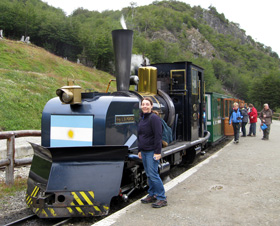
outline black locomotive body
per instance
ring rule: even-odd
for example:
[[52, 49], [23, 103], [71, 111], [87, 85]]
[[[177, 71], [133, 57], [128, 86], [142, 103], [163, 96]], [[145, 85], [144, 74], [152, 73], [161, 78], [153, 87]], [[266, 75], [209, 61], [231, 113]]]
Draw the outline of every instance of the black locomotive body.
[[41, 146], [33, 144], [34, 155], [28, 180], [28, 186], [26, 200], [29, 207], [41, 218], [99, 216], [108, 214], [112, 197], [120, 195], [126, 198], [133, 190], [147, 187], [146, 177], [142, 163], [137, 154], [137, 126], [139, 119], [141, 99], [146, 96], [152, 97], [154, 104], [154, 108], [172, 129], [174, 141], [162, 150], [162, 157], [158, 172], [163, 173], [169, 170], [170, 166], [178, 164], [185, 158], [192, 161], [206, 143], [209, 137], [209, 133], [204, 131], [202, 119], [203, 96], [204, 92], [203, 69], [189, 62], [185, 62], [158, 64], [139, 68], [138, 72], [139, 82], [137, 91], [129, 91], [130, 81], [130, 69], [132, 42], [132, 30], [115, 30], [113, 36], [116, 66], [117, 92], [113, 93], [80, 93], [80, 87], [70, 85], [57, 90], [58, 97], [50, 100], [45, 106], [42, 116], [42, 139]]

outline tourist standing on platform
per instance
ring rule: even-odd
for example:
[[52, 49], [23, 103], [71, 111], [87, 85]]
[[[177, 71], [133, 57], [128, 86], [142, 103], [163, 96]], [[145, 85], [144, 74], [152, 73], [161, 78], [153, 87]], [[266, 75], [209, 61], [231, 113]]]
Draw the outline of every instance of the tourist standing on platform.
[[207, 124], [206, 115], [205, 106], [203, 109], [203, 119], [204, 131], [207, 131]]
[[148, 180], [149, 187], [148, 192], [148, 196], [140, 201], [145, 204], [152, 203], [152, 207], [159, 208], [167, 205], [164, 187], [161, 179], [159, 175], [158, 170], [159, 161], [161, 157], [162, 141], [162, 125], [160, 117], [152, 112], [153, 102], [151, 98], [147, 97], [142, 99], [141, 105], [142, 111], [140, 120], [138, 126], [138, 156], [142, 160], [144, 167]]
[[272, 116], [273, 114], [271, 109], [270, 109], [268, 104], [266, 104], [268, 103], [264, 104], [264, 107], [260, 114], [261, 126], [264, 124], [268, 127], [267, 128], [263, 130], [263, 136], [262, 140], [269, 140], [270, 127], [272, 122]]
[[249, 118], [248, 113], [248, 112], [246, 108], [245, 108], [243, 103], [241, 104], [240, 105], [240, 110], [243, 117], [242, 120], [241, 126], [242, 130], [242, 135], [243, 133], [242, 137], [246, 137], [246, 126], [248, 122], [248, 116]]
[[242, 121], [243, 116], [242, 116], [240, 111], [239, 109], [239, 105], [236, 101], [233, 105], [233, 110], [230, 117], [229, 122], [229, 126], [232, 123], [234, 131], [234, 143], [239, 143], [239, 138], [240, 124]]
[[250, 121], [250, 125], [249, 134], [246, 136], [254, 136], [255, 138], [256, 134], [256, 124], [258, 116], [258, 114], [256, 108], [252, 105], [254, 104], [249, 104], [249, 109], [250, 109], [248, 113]]

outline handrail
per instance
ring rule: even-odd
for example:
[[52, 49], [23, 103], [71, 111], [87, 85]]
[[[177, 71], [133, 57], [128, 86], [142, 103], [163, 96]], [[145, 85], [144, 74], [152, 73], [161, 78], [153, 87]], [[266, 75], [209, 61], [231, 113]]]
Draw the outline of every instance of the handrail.
[[272, 118], [274, 120], [280, 120], [280, 113], [273, 113]]
[[15, 150], [16, 152], [15, 145], [15, 138], [24, 137], [37, 136], [41, 136], [41, 131], [39, 130], [19, 130], [21, 131], [16, 131], [0, 132], [0, 140], [2, 139], [6, 139], [7, 141], [7, 159], [0, 160], [0, 167], [6, 166], [6, 175], [5, 182], [8, 186], [14, 184], [14, 167], [24, 165], [31, 164], [32, 158], [15, 159]]
[[[273, 113], [272, 118], [272, 120], [280, 120], [280, 113]], [[259, 116], [261, 112], [258, 112], [258, 116]]]

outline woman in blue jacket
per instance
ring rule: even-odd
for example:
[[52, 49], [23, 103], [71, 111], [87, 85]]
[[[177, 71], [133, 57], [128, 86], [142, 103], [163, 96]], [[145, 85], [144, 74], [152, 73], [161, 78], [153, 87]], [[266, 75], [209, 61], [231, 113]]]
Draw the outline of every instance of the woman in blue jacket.
[[144, 167], [148, 180], [149, 187], [148, 192], [148, 196], [140, 201], [145, 204], [152, 203], [152, 207], [156, 208], [160, 208], [166, 206], [167, 202], [165, 194], [165, 190], [161, 179], [159, 175], [158, 170], [159, 160], [161, 159], [162, 139], [162, 125], [160, 117], [152, 112], [153, 102], [151, 98], [147, 97], [142, 99], [141, 105], [142, 111], [141, 118], [138, 125], [138, 156], [142, 160]]
[[239, 138], [240, 124], [242, 121], [243, 116], [242, 115], [239, 109], [239, 105], [236, 101], [233, 105], [233, 110], [230, 117], [229, 122], [229, 126], [232, 123], [234, 131], [234, 143], [239, 143]]

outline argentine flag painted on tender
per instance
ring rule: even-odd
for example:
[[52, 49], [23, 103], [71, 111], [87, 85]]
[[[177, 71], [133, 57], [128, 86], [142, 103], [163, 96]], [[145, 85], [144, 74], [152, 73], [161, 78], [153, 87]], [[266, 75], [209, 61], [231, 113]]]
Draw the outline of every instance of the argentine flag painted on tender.
[[50, 147], [63, 147], [84, 146], [92, 146], [93, 138], [93, 116], [70, 115], [51, 115], [51, 120], [50, 143]]

